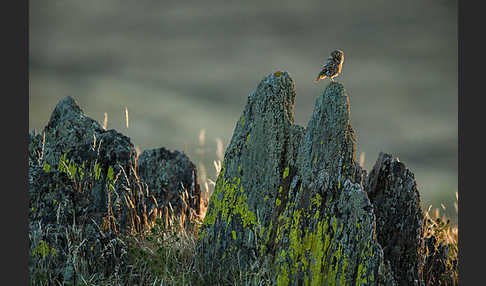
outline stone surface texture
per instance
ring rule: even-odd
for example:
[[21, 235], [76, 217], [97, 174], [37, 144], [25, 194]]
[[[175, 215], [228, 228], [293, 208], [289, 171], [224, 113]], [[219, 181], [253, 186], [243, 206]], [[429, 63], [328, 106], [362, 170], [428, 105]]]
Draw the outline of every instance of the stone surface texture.
[[[187, 217], [199, 214], [200, 191], [194, 164], [183, 153], [167, 151], [163, 148], [144, 151], [137, 162], [137, 155], [134, 146], [128, 137], [114, 130], [105, 130], [94, 120], [86, 116], [73, 98], [67, 96], [57, 104], [46, 127], [40, 134], [29, 133], [28, 171], [29, 189], [29, 233], [32, 258], [30, 266], [38, 263], [58, 281], [69, 284], [76, 284], [76, 271], [86, 270], [91, 273], [103, 273], [107, 276], [112, 275], [128, 266], [127, 247], [118, 235], [141, 232], [151, 227], [158, 217], [167, 222], [169, 215], [178, 223], [182, 213]], [[76, 269], [77, 261], [93, 261], [82, 269]], [[168, 211], [169, 201], [173, 212]], [[141, 175], [137, 174], [137, 169], [141, 169]], [[39, 274], [31, 273], [34, 277]]]
[[[240, 270], [257, 272], [262, 268], [271, 269], [268, 281], [275, 285], [419, 285], [423, 237], [421, 211], [414, 176], [405, 166], [384, 155], [388, 159], [378, 162], [369, 178], [356, 161], [356, 136], [350, 124], [350, 108], [348, 96], [342, 84], [332, 81], [316, 100], [314, 111], [306, 128], [294, 124], [293, 107], [296, 95], [294, 82], [287, 72], [275, 72], [265, 77], [249, 96], [245, 109], [236, 124], [232, 138], [225, 154], [222, 170], [218, 178], [198, 240], [197, 253], [207, 268], [228, 273], [229, 278]], [[390, 236], [395, 240], [392, 246], [388, 240]]]
[[178, 216], [184, 211], [184, 217], [190, 218], [194, 218], [200, 215], [201, 192], [200, 187], [197, 181], [197, 171], [195, 166], [186, 155], [178, 151], [172, 152], [164, 148], [157, 148], [159, 149], [144, 150], [138, 159], [138, 173], [142, 181], [147, 184], [150, 195], [154, 196], [154, 200], [150, 200], [147, 204], [150, 209], [154, 207], [161, 209], [169, 208], [174, 210], [174, 215]]

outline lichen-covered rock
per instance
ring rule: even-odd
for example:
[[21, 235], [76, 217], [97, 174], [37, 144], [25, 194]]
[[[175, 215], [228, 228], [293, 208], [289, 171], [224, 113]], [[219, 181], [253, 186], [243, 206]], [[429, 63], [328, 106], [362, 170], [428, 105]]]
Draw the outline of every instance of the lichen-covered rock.
[[29, 210], [29, 230], [30, 250], [29, 271], [33, 285], [58, 282], [75, 285], [76, 278], [79, 284], [79, 273], [99, 273], [107, 277], [119, 271], [128, 271], [128, 247], [115, 234], [112, 230], [106, 228], [103, 223], [102, 214], [98, 212], [89, 197], [84, 193], [79, 191], [79, 186], [67, 173], [56, 170], [45, 171], [35, 166], [29, 170], [29, 193], [30, 197]]
[[[85, 194], [92, 200], [93, 208], [96, 213], [105, 214], [110, 212], [116, 221], [116, 231], [123, 232], [138, 231], [132, 228], [134, 224], [146, 225], [149, 219], [146, 214], [154, 216], [178, 216], [182, 207], [188, 217], [199, 214], [200, 191], [197, 180], [195, 167], [186, 156], [178, 152], [171, 153], [163, 149], [157, 149], [144, 151], [136, 164], [136, 152], [133, 145], [128, 137], [114, 130], [105, 130], [94, 120], [86, 116], [73, 98], [67, 97], [59, 101], [42, 133], [35, 135], [29, 133], [29, 158], [30, 174], [40, 170], [52, 171], [61, 169], [80, 174], [96, 173], [97, 180], [91, 180], [90, 192]], [[133, 209], [137, 210], [140, 223], [131, 220]], [[163, 208], [170, 203], [175, 213], [163, 212]], [[39, 190], [34, 184], [30, 190], [33, 194]], [[41, 166], [39, 170], [34, 165]], [[138, 168], [140, 176], [136, 174]]]
[[376, 163], [369, 175], [365, 188], [372, 203], [376, 218], [376, 226], [377, 240], [383, 248], [385, 258], [390, 262], [393, 273], [400, 285], [421, 285], [424, 260], [424, 218], [420, 204], [420, 197], [413, 173], [402, 163], [388, 154], [380, 153]]
[[107, 212], [108, 195], [105, 189], [105, 182], [110, 168], [115, 176], [120, 176], [114, 183], [114, 189], [123, 193], [128, 182], [125, 178], [129, 178], [133, 175], [132, 168], [135, 164], [136, 151], [129, 138], [113, 130], [106, 131], [94, 120], [86, 116], [73, 98], [67, 97], [58, 102], [47, 125], [41, 133], [36, 135], [29, 146], [31, 156], [37, 155], [37, 162], [50, 170], [58, 170], [64, 168], [69, 168], [68, 164], [73, 164], [84, 169], [90, 165], [95, 165], [101, 179], [96, 181], [92, 188], [93, 202], [99, 212]]
[[[288, 184], [289, 166], [296, 165], [300, 139], [303, 134], [303, 128], [293, 125], [293, 108], [295, 96], [295, 89], [293, 81], [286, 73], [276, 73], [265, 78], [258, 86], [256, 91], [250, 94], [246, 108], [236, 125], [232, 140], [226, 151], [224, 162], [213, 193], [200, 235], [199, 252], [204, 256], [203, 263], [215, 263], [228, 266], [228, 268], [241, 266], [246, 268], [259, 254], [263, 232], [258, 231], [260, 226], [268, 226], [272, 220], [276, 209], [283, 206], [274, 202], [282, 198], [277, 191], [284, 181]], [[237, 262], [234, 258], [237, 254], [239, 258]]]
[[118, 233], [130, 231], [130, 219], [134, 214], [124, 201], [133, 197], [125, 187], [134, 185], [130, 181], [133, 176], [132, 168], [135, 157], [135, 150], [129, 138], [113, 130], [104, 131], [96, 121], [86, 117], [73, 98], [67, 97], [58, 103], [52, 114], [48, 124], [40, 134], [29, 134], [29, 223], [30, 250], [32, 257], [29, 268], [34, 283], [60, 283], [75, 284], [80, 273], [101, 273], [107, 276], [127, 268], [127, 246], [117, 237]]
[[147, 203], [149, 210], [155, 206], [162, 210], [169, 207], [173, 209], [174, 215], [178, 216], [184, 211], [184, 217], [190, 219], [200, 215], [200, 211], [201, 193], [199, 185], [197, 182], [197, 173], [195, 165], [189, 159], [185, 154], [177, 151], [172, 152], [163, 148], [147, 150], [142, 152], [138, 159], [138, 173], [142, 181], [147, 184], [149, 191], [149, 195], [157, 199], [155, 203], [151, 200]]
[[[34, 284], [79, 284], [79, 272], [88, 275], [95, 273], [115, 277], [120, 273], [128, 273], [128, 246], [120, 239], [120, 235], [147, 230], [157, 218], [163, 216], [168, 217], [168, 212], [157, 211], [157, 207], [147, 208], [153, 201], [162, 206], [171, 202], [174, 208], [188, 204], [184, 210], [187, 215], [199, 209], [199, 187], [194, 166], [186, 156], [177, 152], [151, 151], [144, 152], [141, 158], [142, 179], [137, 175], [136, 154], [134, 147], [129, 138], [113, 130], [105, 130], [94, 120], [86, 116], [72, 98], [66, 97], [58, 103], [52, 114], [48, 124], [40, 134], [29, 133], [28, 175], [29, 185], [29, 231], [31, 260], [29, 267]], [[156, 186], [164, 186], [171, 192], [172, 198], [157, 191]], [[152, 182], [163, 182], [163, 185], [152, 184]], [[149, 183], [154, 191], [146, 189]]]
[[323, 95], [317, 98], [314, 110], [313, 115], [307, 126], [304, 139], [302, 143], [300, 152], [302, 160], [299, 166], [304, 170], [308, 170], [308, 172], [301, 172], [307, 180], [312, 180], [321, 173], [327, 176], [329, 185], [338, 185], [348, 179], [355, 183], [356, 177], [360, 177], [355, 163], [357, 139], [349, 122], [350, 107], [348, 98], [342, 85], [337, 83], [331, 83], [325, 90]]
[[277, 72], [266, 77], [249, 97], [244, 112], [238, 121], [230, 144], [226, 151], [224, 160], [200, 235], [197, 251], [204, 265], [228, 272], [228, 276], [236, 274], [238, 270], [255, 271], [264, 265], [271, 268], [271, 284], [284, 285], [395, 285], [389, 265], [383, 260], [383, 251], [376, 238], [373, 208], [362, 185], [362, 170], [355, 161], [356, 138], [349, 122], [349, 102], [343, 86], [338, 83], [331, 83], [317, 100], [313, 115], [306, 129], [293, 124], [293, 107], [295, 96], [295, 87], [293, 81], [287, 73]]
[[[136, 153], [134, 147], [129, 138], [113, 130], [106, 131], [94, 120], [86, 116], [73, 98], [67, 97], [59, 101], [54, 110], [47, 125], [43, 131], [45, 134], [45, 143], [43, 157], [44, 161], [56, 169], [62, 156], [67, 153], [67, 158], [74, 160], [75, 163], [81, 164], [87, 161], [92, 161], [97, 160], [103, 171], [107, 171], [108, 166], [118, 169], [119, 165], [128, 170], [131, 163], [133, 163]], [[36, 138], [43, 140], [41, 133]]]

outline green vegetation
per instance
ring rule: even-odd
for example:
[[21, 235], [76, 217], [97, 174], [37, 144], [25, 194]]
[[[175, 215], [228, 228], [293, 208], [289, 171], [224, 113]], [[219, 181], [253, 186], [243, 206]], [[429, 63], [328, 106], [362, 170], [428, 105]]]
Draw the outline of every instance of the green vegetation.
[[[426, 261], [425, 277], [426, 285], [458, 285], [458, 250], [458, 226], [451, 223], [451, 219], [444, 214], [441, 215], [439, 208], [436, 208], [431, 214], [432, 206], [429, 206], [428, 210], [425, 213], [425, 237], [430, 242], [426, 250], [426, 254], [428, 258], [437, 258], [434, 260]], [[439, 273], [440, 281], [436, 281], [428, 277], [434, 272]], [[457, 206], [458, 195], [456, 191], [456, 201], [454, 205], [456, 213], [456, 222], [457, 220], [458, 204]], [[446, 262], [442, 265], [436, 265], [437, 261]], [[441, 204], [441, 208], [445, 211], [445, 206]]]
[[[159, 215], [145, 221], [143, 217], [150, 217], [147, 213], [143, 213], [143, 205], [129, 203], [137, 200], [136, 193], [144, 189], [137, 180], [125, 183], [132, 188], [128, 192], [127, 204], [130, 210], [132, 234], [117, 234], [118, 223], [111, 207], [114, 202], [108, 201], [109, 206], [103, 225], [99, 226], [100, 231], [113, 231], [117, 235], [110, 238], [100, 256], [89, 255], [96, 249], [96, 245], [91, 244], [82, 225], [74, 222], [62, 229], [67, 235], [66, 245], [59, 247], [54, 242], [44, 239], [51, 233], [59, 230], [41, 225], [31, 227], [29, 232], [31, 265], [29, 268], [31, 285], [57, 285], [62, 283], [55, 274], [61, 263], [66, 263], [72, 265], [64, 269], [63, 277], [76, 276], [75, 285], [214, 285], [214, 281], [227, 285], [241, 285], [254, 284], [259, 280], [265, 286], [273, 275], [270, 268], [262, 267], [256, 272], [246, 273], [242, 271], [235, 274], [233, 281], [223, 280], [224, 274], [216, 272], [207, 273], [201, 270], [194, 255], [200, 229], [205, 213], [200, 217], [193, 217], [186, 220], [176, 217], [167, 210], [159, 211]], [[446, 285], [458, 285], [457, 265], [458, 261], [458, 228], [437, 209], [433, 213], [430, 208], [425, 212], [425, 238], [434, 237], [433, 246], [437, 251], [446, 249], [447, 267], [441, 272]], [[105, 175], [98, 161], [91, 164], [76, 164], [64, 154], [61, 158], [57, 170], [43, 161], [41, 168], [45, 172], [59, 172], [68, 176], [77, 192], [90, 192], [98, 181], [104, 180], [104, 190], [111, 191], [120, 176], [114, 165], [108, 167]], [[337, 228], [325, 220], [320, 222], [315, 232], [299, 234], [299, 213], [295, 214], [293, 221], [286, 222], [282, 227], [290, 228], [290, 247], [288, 255], [301, 257], [304, 265], [312, 262], [309, 257], [318, 257], [318, 262], [328, 247], [328, 238], [322, 239], [328, 227]], [[216, 177], [221, 172], [214, 195], [219, 197], [212, 202], [217, 209], [219, 200], [233, 200], [235, 209], [223, 211], [223, 219], [231, 220], [231, 216], [237, 213], [244, 219], [245, 224], [255, 224], [254, 214], [249, 212], [244, 200], [240, 201], [234, 200], [234, 192], [243, 192], [239, 180], [232, 182], [225, 181], [224, 168], [219, 161], [215, 161]], [[282, 267], [279, 272], [277, 285], [288, 285], [293, 269]], [[212, 193], [211, 179], [204, 177], [200, 184], [206, 187], [206, 196], [200, 208], [206, 208], [209, 197]], [[332, 274], [336, 269], [331, 268], [321, 277], [312, 281], [324, 281], [337, 278]], [[107, 261], [128, 261], [124, 267], [113, 266], [106, 270]], [[60, 212], [69, 213], [69, 209], [61, 210], [65, 206], [61, 200], [53, 199], [52, 204], [58, 206]], [[321, 264], [313, 264], [310, 275], [320, 275]], [[32, 216], [41, 206], [33, 204], [29, 207]], [[312, 200], [312, 204], [321, 204], [321, 198], [317, 197]], [[289, 176], [289, 169], [285, 168], [283, 178]], [[60, 253], [67, 257], [67, 261], [60, 261]], [[334, 255], [338, 256], [343, 254], [340, 248]], [[437, 285], [435, 281], [425, 281], [430, 285]], [[239, 234], [233, 231], [232, 235], [234, 240]], [[285, 257], [286, 253], [282, 253], [275, 258]], [[366, 270], [359, 268], [358, 274]], [[344, 284], [344, 276], [339, 279]], [[429, 267], [434, 271], [434, 264]], [[277, 206], [282, 202], [276, 200]], [[211, 223], [211, 218], [205, 222]], [[312, 252], [312, 256], [305, 255]]]

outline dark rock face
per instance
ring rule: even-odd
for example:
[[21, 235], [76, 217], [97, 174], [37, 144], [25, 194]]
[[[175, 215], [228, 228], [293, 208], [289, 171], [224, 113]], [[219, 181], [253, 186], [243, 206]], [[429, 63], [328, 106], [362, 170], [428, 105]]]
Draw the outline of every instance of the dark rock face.
[[[69, 169], [70, 164], [76, 165], [78, 171], [87, 173], [95, 171], [99, 173], [98, 180], [92, 180], [91, 191], [85, 195], [92, 199], [93, 211], [100, 216], [108, 211], [109, 192], [106, 191], [106, 182], [109, 168], [113, 170], [113, 176], [120, 178], [114, 182], [114, 192], [120, 195], [116, 200], [123, 207], [123, 195], [126, 191], [126, 187], [130, 185], [130, 180], [133, 176], [136, 152], [129, 138], [113, 130], [106, 131], [94, 120], [86, 116], [72, 97], [66, 97], [57, 104], [43, 133], [35, 136], [30, 147], [32, 157], [37, 155], [37, 163], [52, 171], [64, 169]], [[127, 227], [126, 221], [128, 209], [122, 207], [119, 216], [120, 223], [117, 231], [125, 231]], [[34, 193], [39, 190], [34, 187], [30, 191]], [[30, 168], [30, 174], [38, 169]]]
[[366, 190], [373, 205], [376, 217], [376, 224], [377, 240], [383, 248], [386, 259], [390, 261], [392, 270], [400, 285], [419, 285], [423, 279], [422, 274], [424, 251], [424, 217], [420, 205], [420, 197], [413, 173], [402, 163], [388, 154], [380, 153], [377, 161], [367, 180]]
[[29, 226], [29, 232], [31, 256], [29, 268], [30, 279], [35, 285], [37, 281], [47, 281], [53, 283], [57, 281], [73, 285], [78, 281], [76, 272], [100, 273], [108, 277], [128, 267], [127, 247], [113, 232], [105, 228], [102, 217], [88, 196], [78, 190], [79, 185], [74, 182], [68, 174], [54, 170], [47, 172], [38, 167], [30, 167], [29, 172], [29, 193], [30, 197]]
[[346, 92], [341, 84], [332, 81], [317, 99], [313, 115], [305, 129], [293, 123], [293, 107], [295, 96], [294, 82], [287, 73], [277, 72], [265, 77], [250, 96], [242, 115], [237, 122], [231, 142], [226, 151], [222, 169], [217, 181], [201, 231], [196, 251], [203, 267], [228, 273], [228, 280], [240, 270], [258, 272], [260, 268], [272, 268], [270, 277], [262, 277], [274, 285], [422, 285], [423, 253], [423, 216], [414, 176], [404, 165], [388, 155], [382, 154], [369, 177], [355, 160], [357, 140], [349, 121], [350, 106]]
[[[93, 201], [94, 212], [105, 213], [109, 211], [108, 201], [117, 206], [118, 211], [113, 211], [118, 221], [117, 231], [128, 231], [130, 227], [128, 203], [141, 208], [145, 205], [151, 207], [145, 211], [154, 213], [154, 207], [159, 206], [158, 215], [162, 214], [161, 210], [170, 202], [175, 215], [179, 215], [184, 204], [186, 215], [199, 214], [200, 191], [194, 164], [184, 154], [177, 152], [170, 152], [162, 148], [144, 151], [138, 160], [139, 165], [136, 164], [136, 152], [129, 138], [113, 130], [105, 130], [94, 120], [86, 116], [72, 97], [66, 97], [58, 103], [43, 133], [36, 136], [29, 134], [30, 145], [29, 160], [31, 167], [31, 173], [37, 170], [32, 165], [48, 165], [49, 170], [58, 170], [63, 168], [63, 161], [67, 162], [65, 168], [71, 162], [80, 168], [84, 163], [85, 168], [96, 166], [99, 177], [91, 186], [92, 192], [88, 195]], [[110, 198], [106, 188], [106, 182], [109, 172], [112, 172], [114, 194]], [[124, 195], [133, 191], [136, 200], [129, 203]], [[137, 189], [142, 189], [147, 191], [146, 186], [148, 190], [142, 197]], [[30, 191], [35, 193], [38, 189], [34, 186]], [[140, 182], [135, 173], [138, 168]], [[142, 221], [148, 220], [139, 213]]]
[[44, 159], [52, 167], [56, 168], [62, 155], [67, 152], [67, 158], [74, 160], [77, 164], [81, 164], [86, 161], [98, 160], [103, 170], [111, 165], [118, 170], [120, 166], [128, 170], [131, 163], [132, 165], [136, 154], [134, 147], [129, 138], [113, 130], [106, 131], [93, 119], [86, 117], [75, 101], [70, 97], [66, 97], [57, 104], [44, 131], [46, 135]]
[[[161, 209], [170, 202], [174, 212], [169, 215], [179, 216], [182, 212], [187, 216], [198, 214], [199, 208], [200, 192], [195, 167], [186, 156], [178, 152], [170, 152], [163, 149], [145, 151], [140, 158], [140, 166], [137, 166], [136, 152], [129, 138], [113, 130], [106, 131], [94, 120], [85, 116], [73, 98], [67, 97], [58, 103], [47, 125], [41, 134], [29, 133], [29, 188], [30, 202], [29, 222], [33, 263], [45, 265], [46, 253], [53, 249], [54, 255], [48, 257], [48, 271], [56, 281], [72, 284], [76, 282], [76, 271], [84, 270], [89, 273], [97, 272], [101, 266], [106, 271], [105, 275], [113, 275], [114, 271], [121, 271], [127, 264], [127, 247], [118, 237], [122, 234], [142, 231], [150, 227], [156, 218], [168, 218], [169, 212]], [[89, 261], [84, 265], [79, 267], [79, 261]], [[139, 167], [144, 174], [136, 175]], [[162, 188], [166, 189], [167, 193], [161, 192]]]
[[147, 184], [150, 194], [153, 195], [157, 202], [148, 201], [149, 208], [156, 206], [161, 210], [170, 206], [174, 209], [176, 215], [180, 215], [180, 211], [185, 211], [185, 217], [190, 218], [199, 215], [201, 194], [200, 188], [197, 182], [197, 174], [195, 165], [189, 159], [186, 155], [177, 151], [171, 152], [163, 148], [146, 150], [138, 157], [138, 173], [142, 181]]

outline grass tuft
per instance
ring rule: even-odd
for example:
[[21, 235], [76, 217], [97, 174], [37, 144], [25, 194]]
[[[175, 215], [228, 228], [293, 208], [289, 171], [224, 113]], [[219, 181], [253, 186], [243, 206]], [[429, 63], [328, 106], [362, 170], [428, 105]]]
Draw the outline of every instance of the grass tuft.
[[[96, 228], [88, 230], [78, 217], [66, 215], [76, 213], [71, 206], [57, 197], [52, 201], [56, 206], [57, 224], [29, 221], [30, 258], [29, 272], [32, 285], [60, 285], [71, 276], [75, 276], [73, 285], [272, 285], [271, 264], [254, 265], [246, 272], [235, 266], [230, 276], [232, 280], [227, 280], [228, 274], [215, 271], [206, 271], [213, 268], [209, 265], [200, 265], [195, 256], [198, 234], [207, 210], [209, 198], [214, 190], [214, 183], [219, 174], [224, 155], [223, 142], [216, 138], [216, 149], [213, 155], [214, 177], [210, 178], [202, 161], [207, 154], [205, 130], [200, 133], [196, 153], [199, 157], [199, 182], [203, 189], [199, 216], [189, 211], [187, 191], [183, 196], [183, 209], [177, 217], [171, 206], [147, 210], [148, 192], [148, 187], [139, 180], [136, 167], [132, 166], [127, 173], [122, 167], [116, 174], [113, 167], [109, 168], [105, 187], [109, 194], [106, 211], [100, 224], [93, 221]], [[426, 285], [458, 285], [457, 261], [458, 247], [458, 228], [438, 208], [434, 210], [430, 206], [425, 213], [426, 263], [424, 271]], [[64, 156], [60, 165], [60, 172], [68, 176], [72, 181], [73, 189], [80, 193], [90, 192], [100, 177], [100, 169], [96, 162], [90, 165], [77, 166]], [[130, 231], [126, 233], [120, 232], [121, 221], [115, 210], [119, 210], [122, 203], [128, 210], [128, 218], [126, 222]], [[56, 171], [45, 165], [43, 158], [45, 138], [38, 153], [35, 163], [46, 172]], [[113, 186], [118, 183], [123, 185], [127, 191], [122, 197], [115, 194]], [[98, 232], [104, 243], [92, 243], [92, 231]], [[30, 212], [33, 217], [42, 206], [31, 203]], [[99, 148], [99, 142], [94, 138], [93, 148]], [[72, 218], [71, 222], [66, 225], [66, 218]], [[92, 256], [95, 249], [100, 255]], [[364, 162], [364, 153], [359, 159]], [[456, 202], [454, 210], [458, 211]]]

